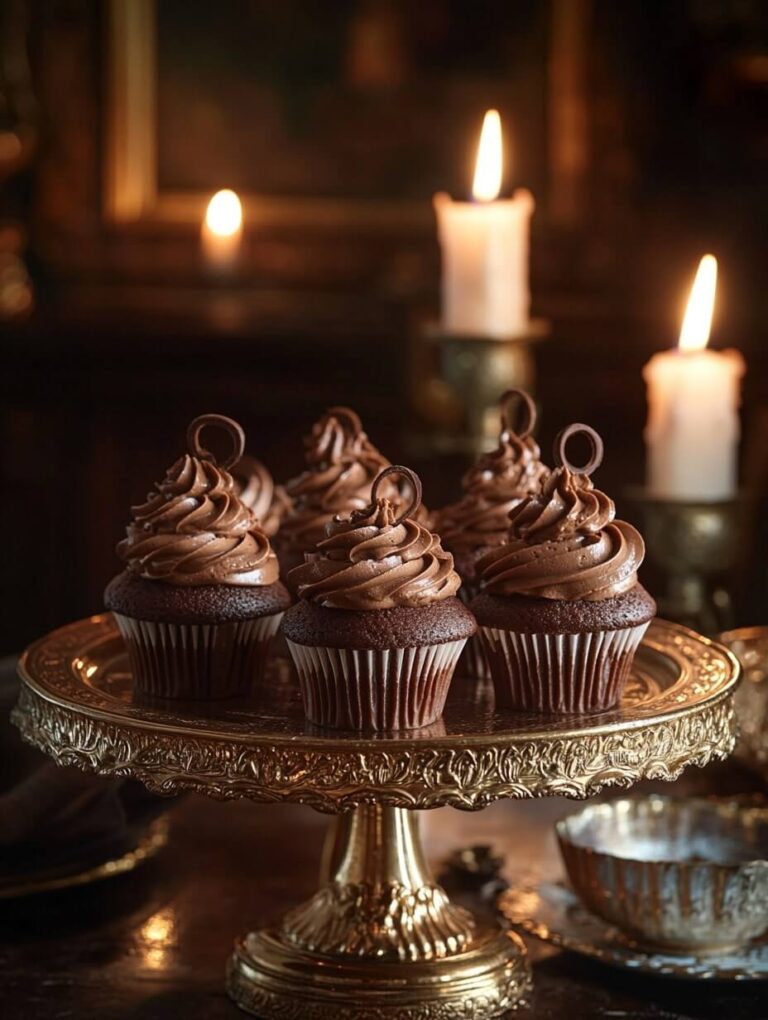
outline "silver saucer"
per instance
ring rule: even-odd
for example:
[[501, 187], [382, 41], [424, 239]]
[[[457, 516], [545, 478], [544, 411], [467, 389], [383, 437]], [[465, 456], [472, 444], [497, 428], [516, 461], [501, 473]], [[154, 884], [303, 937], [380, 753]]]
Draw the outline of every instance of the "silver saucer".
[[515, 930], [561, 948], [572, 951], [607, 964], [638, 972], [695, 980], [729, 981], [768, 980], [768, 938], [764, 937], [736, 949], [718, 954], [677, 954], [645, 948], [631, 941], [617, 929], [586, 911], [570, 889], [560, 883], [543, 881], [538, 883], [522, 885], [502, 893], [497, 902], [501, 914]]

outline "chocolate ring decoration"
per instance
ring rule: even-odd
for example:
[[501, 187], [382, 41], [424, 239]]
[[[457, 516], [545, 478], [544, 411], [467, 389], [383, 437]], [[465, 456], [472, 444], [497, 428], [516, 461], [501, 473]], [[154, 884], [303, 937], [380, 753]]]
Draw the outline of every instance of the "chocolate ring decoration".
[[334, 417], [341, 423], [342, 427], [352, 435], [356, 435], [362, 432], [362, 423], [360, 418], [355, 411], [346, 406], [336, 406], [328, 409], [325, 414], [325, 418]]
[[410, 484], [413, 491], [413, 495], [410, 504], [394, 521], [394, 525], [398, 525], [418, 508], [422, 501], [422, 484], [415, 472], [408, 468], [400, 465], [390, 465], [379, 473], [372, 484], [371, 493], [371, 506], [377, 502], [379, 487], [383, 479], [394, 474], [402, 475]]
[[[581, 423], [573, 423], [561, 431], [557, 436], [554, 443], [554, 457], [557, 464], [576, 474], [590, 475], [602, 462], [604, 450], [604, 445], [601, 437], [592, 427]], [[591, 456], [588, 462], [582, 467], [576, 466], [569, 461], [565, 453], [566, 446], [569, 440], [576, 435], [585, 435], [589, 441], [591, 449]]]
[[[526, 391], [518, 388], [510, 388], [502, 394], [499, 400], [499, 404], [502, 432], [512, 432], [522, 439], [527, 438], [532, 432], [535, 426], [537, 418], [537, 410], [534, 401]], [[510, 426], [509, 411], [510, 404], [514, 397], [520, 401], [520, 406], [522, 410], [522, 419], [518, 428]]]
[[[242, 458], [245, 448], [245, 433], [239, 423], [232, 419], [220, 414], [211, 413], [198, 416], [189, 425], [187, 431], [187, 445], [191, 455], [202, 460], [213, 461], [220, 468], [227, 470], [236, 464]], [[232, 451], [226, 459], [220, 461], [208, 450], [200, 444], [200, 434], [205, 427], [217, 427], [227, 432], [232, 440]]]

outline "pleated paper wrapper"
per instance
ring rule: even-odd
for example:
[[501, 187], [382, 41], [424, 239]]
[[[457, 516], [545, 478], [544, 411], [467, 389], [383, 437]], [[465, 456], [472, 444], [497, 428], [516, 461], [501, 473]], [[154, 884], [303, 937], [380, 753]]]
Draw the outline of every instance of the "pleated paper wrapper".
[[494, 685], [497, 705], [518, 710], [553, 714], [586, 713], [611, 708], [619, 702], [636, 651], [648, 626], [644, 623], [630, 628], [578, 634], [529, 634], [481, 626], [480, 632]]
[[463, 678], [470, 678], [480, 680], [490, 680], [490, 671], [484, 647], [478, 633], [467, 640], [466, 645], [458, 663], [456, 675]]
[[[478, 632], [468, 639], [457, 668], [457, 676], [472, 678], [483, 680], [490, 678], [490, 668], [486, 657], [485, 648]], [[472, 600], [480, 591], [480, 585], [464, 582], [459, 590], [458, 595], [462, 602], [469, 607]]]
[[362, 650], [304, 646], [291, 641], [287, 642], [298, 672], [305, 712], [309, 721], [320, 726], [361, 731], [380, 731], [421, 728], [434, 722], [441, 716], [454, 670], [465, 643], [463, 639], [431, 646], [380, 650]]
[[115, 613], [115, 618], [126, 644], [137, 691], [153, 697], [188, 699], [215, 699], [248, 695], [261, 678], [269, 651], [270, 642], [278, 630], [283, 613], [240, 621], [212, 624], [185, 624], [138, 620]]

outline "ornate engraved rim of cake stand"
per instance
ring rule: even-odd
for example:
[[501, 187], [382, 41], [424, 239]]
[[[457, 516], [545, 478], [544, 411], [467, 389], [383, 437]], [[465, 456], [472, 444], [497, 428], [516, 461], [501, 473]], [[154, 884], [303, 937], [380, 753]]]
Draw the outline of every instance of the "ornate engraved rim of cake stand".
[[137, 777], [152, 791], [169, 793], [187, 789], [214, 797], [301, 802], [331, 813], [368, 802], [419, 810], [444, 805], [476, 810], [496, 799], [561, 795], [586, 798], [609, 786], [627, 786], [642, 778], [674, 779], [688, 764], [704, 765], [733, 751], [736, 733], [732, 697], [740, 673], [737, 659], [723, 647], [676, 624], [658, 620], [651, 625], [636, 660], [634, 690], [621, 709], [578, 719], [494, 715], [485, 703], [448, 702], [445, 731], [377, 737], [312, 730], [302, 722], [298, 700], [274, 705], [264, 716], [236, 706], [207, 718], [174, 703], [149, 707], [127, 703], [91, 682], [120, 654], [121, 639], [109, 613], [70, 624], [35, 642], [20, 658], [21, 697], [13, 718], [24, 738], [60, 762], [105, 775]]
[[523, 945], [514, 935], [485, 927], [470, 912], [452, 902], [431, 875], [419, 843], [417, 810], [445, 805], [475, 810], [498, 798], [559, 794], [585, 798], [612, 784], [626, 786], [643, 777], [672, 779], [688, 764], [703, 765], [732, 751], [736, 734], [732, 697], [739, 674], [738, 661], [726, 649], [675, 624], [654, 621], [638, 654], [626, 696], [620, 709], [587, 717], [558, 719], [494, 712], [488, 688], [473, 680], [454, 681], [443, 721], [426, 731], [377, 737], [313, 731], [303, 721], [297, 691], [284, 663], [276, 660], [260, 702], [208, 705], [143, 705], [132, 695], [124, 648], [112, 618], [108, 614], [68, 625], [33, 644], [20, 659], [21, 694], [13, 716], [25, 739], [63, 763], [111, 776], [132, 776], [159, 793], [189, 789], [215, 797], [300, 802], [338, 815], [325, 855], [325, 866], [319, 890], [270, 929], [253, 932], [237, 942], [227, 970], [227, 991], [242, 1008], [270, 1020], [485, 1020], [503, 1015], [522, 1001], [531, 984]]

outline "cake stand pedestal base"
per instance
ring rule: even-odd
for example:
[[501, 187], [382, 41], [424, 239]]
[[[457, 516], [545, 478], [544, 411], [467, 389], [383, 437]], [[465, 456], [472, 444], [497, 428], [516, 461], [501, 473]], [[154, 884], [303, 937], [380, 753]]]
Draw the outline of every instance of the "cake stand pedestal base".
[[227, 991], [241, 1008], [267, 1020], [456, 1020], [482, 1020], [503, 1015], [519, 1003], [531, 984], [524, 946], [516, 936], [477, 922], [470, 912], [451, 903], [445, 891], [435, 882], [425, 862], [418, 835], [418, 813], [380, 805], [363, 805], [340, 815], [327, 862], [328, 879], [310, 900], [287, 913], [275, 928], [250, 934], [237, 943], [227, 969]]
[[484, 1020], [502, 1016], [517, 1006], [530, 985], [523, 945], [516, 936], [495, 930], [479, 934], [467, 950], [452, 958], [427, 962], [383, 962], [374, 959], [330, 957], [303, 951], [287, 944], [277, 932], [253, 933], [237, 944], [227, 970], [227, 992], [242, 1009], [266, 1020], [459, 1020]]

